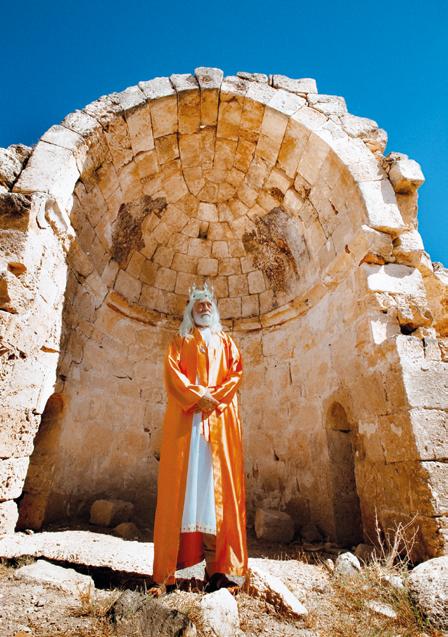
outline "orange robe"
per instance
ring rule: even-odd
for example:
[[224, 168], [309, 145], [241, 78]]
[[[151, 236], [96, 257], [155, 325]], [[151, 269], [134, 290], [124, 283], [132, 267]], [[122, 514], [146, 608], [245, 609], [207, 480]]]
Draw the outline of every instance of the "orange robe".
[[217, 531], [216, 538], [216, 571], [235, 575], [245, 575], [247, 571], [246, 519], [245, 492], [242, 439], [237, 390], [242, 378], [242, 360], [238, 349], [231, 337], [223, 332], [219, 332], [219, 346], [206, 346], [199, 329], [195, 327], [192, 334], [186, 337], [176, 336], [171, 343], [165, 357], [165, 381], [168, 397], [168, 402], [163, 425], [154, 532], [154, 554], [153, 577], [155, 582], [169, 584], [175, 581], [174, 575], [176, 570], [197, 564], [204, 558], [202, 547], [202, 532], [180, 533], [186, 485], [193, 414], [206, 386], [219, 404], [209, 417], [211, 450], [212, 456]]

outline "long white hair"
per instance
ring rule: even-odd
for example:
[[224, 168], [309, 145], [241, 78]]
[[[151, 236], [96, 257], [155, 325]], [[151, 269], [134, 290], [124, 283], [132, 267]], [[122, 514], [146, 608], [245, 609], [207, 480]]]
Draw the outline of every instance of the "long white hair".
[[212, 332], [216, 333], [222, 331], [222, 327], [216, 300], [213, 293], [213, 289], [210, 289], [205, 282], [203, 289], [197, 288], [194, 284], [190, 290], [189, 300], [185, 308], [182, 321], [179, 328], [179, 334], [183, 337], [187, 336], [192, 333], [195, 326], [193, 318], [193, 307], [196, 301], [206, 299], [210, 301], [212, 305], [211, 314], [211, 319], [209, 327]]

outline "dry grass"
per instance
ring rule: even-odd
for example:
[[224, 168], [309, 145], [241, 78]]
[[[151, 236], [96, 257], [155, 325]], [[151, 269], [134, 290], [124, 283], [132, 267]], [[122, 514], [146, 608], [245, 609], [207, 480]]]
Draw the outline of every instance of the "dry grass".
[[[410, 560], [417, 533], [414, 518], [405, 524], [400, 523], [385, 531], [381, 529], [376, 516], [376, 548], [369, 563], [364, 565], [358, 574], [350, 576], [336, 576], [332, 578], [334, 615], [330, 625], [323, 626], [316, 612], [314, 616], [314, 628], [319, 627], [319, 634], [323, 637], [395, 637], [399, 635], [410, 637], [437, 637], [443, 634], [431, 626], [430, 622], [424, 618], [411, 599], [407, 586], [407, 577], [409, 572]], [[368, 603], [374, 601], [386, 605], [396, 613], [395, 617], [389, 618], [369, 608]], [[391, 585], [387, 580], [387, 576], [398, 576], [403, 580], [404, 588], [398, 588]]]

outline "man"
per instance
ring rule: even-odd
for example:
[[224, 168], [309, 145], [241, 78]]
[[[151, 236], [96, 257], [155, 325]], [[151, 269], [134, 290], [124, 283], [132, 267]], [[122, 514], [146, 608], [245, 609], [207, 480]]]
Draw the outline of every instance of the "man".
[[175, 588], [175, 571], [206, 560], [205, 580], [207, 593], [222, 587], [234, 588], [238, 586], [225, 575], [244, 576], [247, 570], [245, 488], [241, 428], [237, 392], [242, 376], [242, 361], [239, 351], [231, 337], [222, 330], [217, 305], [210, 289], [205, 285], [203, 289], [192, 287], [178, 335], [172, 340], [165, 358], [165, 378], [168, 400], [163, 427], [154, 533], [154, 547], [153, 586], [149, 592], [154, 595], [161, 594], [163, 585], [168, 593]]

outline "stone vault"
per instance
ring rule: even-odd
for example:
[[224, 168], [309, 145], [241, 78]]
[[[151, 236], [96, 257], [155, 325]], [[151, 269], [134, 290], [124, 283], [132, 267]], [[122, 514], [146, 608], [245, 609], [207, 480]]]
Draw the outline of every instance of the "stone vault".
[[0, 335], [1, 339], [0, 528], [2, 532], [83, 518], [96, 497], [118, 497], [133, 501], [139, 517], [150, 522], [154, 510], [161, 424], [165, 399], [162, 378], [162, 355], [178, 324], [192, 282], [213, 284], [224, 322], [242, 348], [245, 376], [241, 391], [249, 519], [257, 506], [287, 510], [299, 526], [314, 521], [328, 537], [344, 544], [375, 539], [376, 517], [382, 533], [407, 521], [417, 533], [416, 556], [421, 558], [442, 553], [448, 548], [448, 370], [448, 274], [441, 264], [432, 264], [417, 229], [417, 190], [424, 178], [417, 163], [398, 152], [383, 156], [387, 136], [374, 121], [349, 114], [343, 97], [318, 94], [314, 80], [244, 73], [225, 78], [219, 69], [199, 68], [193, 74], [154, 79], [99, 99], [49, 129], [32, 150], [19, 145], [0, 150]]

